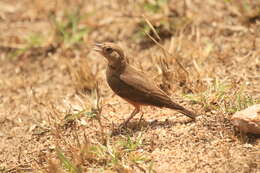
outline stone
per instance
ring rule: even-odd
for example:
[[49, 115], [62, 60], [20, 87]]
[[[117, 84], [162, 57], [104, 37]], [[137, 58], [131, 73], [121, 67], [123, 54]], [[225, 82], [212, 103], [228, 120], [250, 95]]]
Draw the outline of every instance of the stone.
[[260, 134], [260, 104], [256, 104], [256, 105], [251, 106], [241, 111], [237, 112], [233, 115], [231, 119], [233, 124], [241, 130], [242, 132], [247, 133]]

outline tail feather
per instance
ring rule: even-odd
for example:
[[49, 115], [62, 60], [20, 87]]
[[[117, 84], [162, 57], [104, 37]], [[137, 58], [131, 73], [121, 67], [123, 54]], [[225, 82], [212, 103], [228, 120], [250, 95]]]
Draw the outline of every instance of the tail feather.
[[173, 102], [172, 102], [165, 107], [176, 110], [181, 113], [189, 117], [194, 120], [195, 120], [198, 115], [186, 109], [180, 105], [177, 104]]
[[194, 120], [195, 120], [197, 116], [198, 115], [184, 108], [183, 110], [177, 110], [180, 112]]

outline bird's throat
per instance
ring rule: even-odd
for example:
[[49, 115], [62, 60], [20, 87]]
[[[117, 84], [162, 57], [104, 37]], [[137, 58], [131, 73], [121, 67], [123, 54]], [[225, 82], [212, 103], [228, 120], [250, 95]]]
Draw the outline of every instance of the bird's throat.
[[108, 66], [110, 69], [114, 69], [113, 70], [118, 72], [119, 73], [121, 72], [119, 71], [124, 71], [126, 65], [126, 61], [125, 60], [121, 60], [119, 61], [112, 61], [108, 62]]

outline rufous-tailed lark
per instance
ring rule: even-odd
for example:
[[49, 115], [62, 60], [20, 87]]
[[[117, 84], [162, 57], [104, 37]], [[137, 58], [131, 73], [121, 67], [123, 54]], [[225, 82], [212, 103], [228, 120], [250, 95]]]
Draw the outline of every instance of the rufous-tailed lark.
[[127, 63], [126, 57], [123, 51], [120, 47], [113, 43], [104, 43], [95, 45], [95, 50], [102, 54], [108, 61], [108, 64], [106, 74], [107, 82], [112, 90], [119, 96], [134, 106], [135, 108], [131, 114], [124, 122], [122, 125], [126, 126], [129, 121], [138, 113], [140, 112], [140, 106], [147, 105], [159, 107], [164, 107], [176, 110], [195, 120], [196, 114], [186, 109], [180, 105], [172, 101], [172, 99], [163, 91], [158, 87], [156, 85], [152, 80], [140, 71], [139, 71]]

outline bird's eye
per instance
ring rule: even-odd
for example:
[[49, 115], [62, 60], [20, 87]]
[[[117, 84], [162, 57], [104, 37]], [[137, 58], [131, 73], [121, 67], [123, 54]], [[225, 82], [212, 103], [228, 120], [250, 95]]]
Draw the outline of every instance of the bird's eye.
[[108, 47], [109, 48], [105, 48], [105, 51], [108, 53], [110, 53], [114, 50], [112, 48]]

